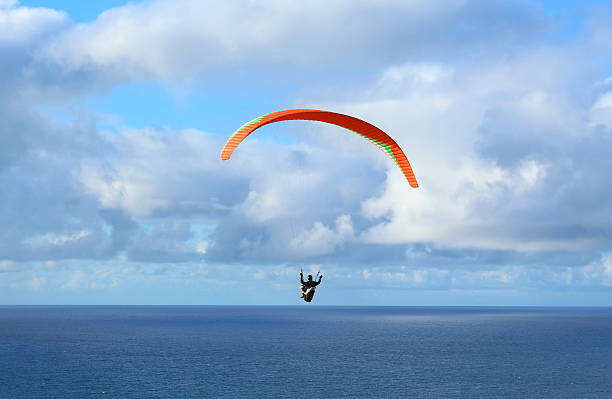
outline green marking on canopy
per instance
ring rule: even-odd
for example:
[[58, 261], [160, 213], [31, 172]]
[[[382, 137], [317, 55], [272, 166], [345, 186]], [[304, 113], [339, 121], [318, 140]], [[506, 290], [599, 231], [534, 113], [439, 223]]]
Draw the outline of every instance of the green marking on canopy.
[[261, 116], [254, 119], [246, 123], [240, 127], [237, 131], [237, 132], [242, 130], [254, 124], [258, 123], [265, 117], [269, 115], [270, 114], [266, 114], [266, 115]]
[[352, 131], [360, 135], [365, 138], [381, 147], [383, 151], [387, 152], [393, 161], [399, 166], [399, 161], [398, 161], [393, 153], [390, 145], [383, 143], [377, 140], [362, 133], [349, 129]]

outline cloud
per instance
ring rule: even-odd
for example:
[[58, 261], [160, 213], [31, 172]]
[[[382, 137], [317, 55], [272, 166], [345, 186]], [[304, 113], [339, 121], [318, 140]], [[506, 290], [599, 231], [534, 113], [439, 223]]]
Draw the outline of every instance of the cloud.
[[227, 68], [240, 68], [246, 62], [251, 67], [281, 65], [283, 70], [300, 65], [314, 65], [320, 63], [378, 65], [408, 58], [437, 57], [449, 58], [461, 51], [507, 51], [535, 37], [543, 25], [535, 9], [503, 2], [461, 1], [415, 1], [408, 3], [366, 0], [356, 5], [351, 1], [297, 3], [278, 0], [262, 2], [245, 1], [225, 2], [186, 0], [157, 0], [131, 4], [107, 10], [92, 23], [78, 25], [53, 41], [42, 53], [44, 57], [56, 61], [69, 71], [91, 70], [120, 79], [183, 79], [207, 71], [218, 73]]
[[31, 279], [29, 283], [29, 286], [32, 291], [39, 291], [43, 287], [45, 283], [45, 279], [43, 278], [35, 277]]
[[67, 15], [63, 12], [47, 8], [16, 7], [17, 2], [13, 1], [4, 1], [0, 3], [0, 48], [5, 51], [11, 47], [21, 48], [24, 46], [32, 46], [36, 41], [40, 41], [43, 37], [64, 27], [68, 24]]
[[76, 290], [80, 289], [85, 281], [86, 277], [86, 274], [82, 271], [74, 271], [68, 280], [64, 282], [61, 286], [62, 289], [69, 290]]
[[[5, 103], [0, 109], [3, 121], [0, 131], [0, 141], [3, 145], [0, 155], [0, 183], [5, 189], [0, 200], [0, 221], [5, 228], [1, 230], [0, 259], [41, 259], [45, 257], [74, 256], [76, 248], [98, 243], [88, 250], [89, 256], [100, 256], [104, 249], [99, 247], [105, 241], [101, 234], [100, 218], [96, 213], [96, 205], [92, 198], [87, 196], [75, 176], [74, 172], [96, 143], [96, 135], [70, 129], [64, 130], [27, 108], [15, 108]], [[82, 133], [77, 141], [72, 137], [73, 132]]]
[[[367, 93], [366, 98], [351, 102], [336, 102], [328, 106], [369, 120], [380, 119], [406, 149], [421, 183], [420, 190], [407, 191], [400, 175], [390, 166], [384, 192], [363, 201], [362, 216], [378, 222], [359, 236], [368, 243], [403, 243], [428, 242], [456, 248], [473, 248], [527, 252], [563, 250], [597, 250], [610, 244], [605, 229], [609, 205], [598, 192], [608, 185], [604, 171], [609, 158], [599, 149], [610, 147], [608, 131], [593, 129], [584, 116], [590, 105], [575, 101], [577, 67], [565, 63], [572, 55], [571, 49], [560, 47], [541, 51], [548, 57], [532, 50], [500, 63], [493, 60], [471, 69], [442, 64], [409, 64], [391, 67], [382, 73], [378, 88]], [[551, 71], [544, 80], [536, 82], [531, 72], [542, 69]], [[583, 96], [591, 92], [592, 82], [584, 81]], [[591, 193], [593, 203], [585, 207], [583, 202]], [[584, 184], [589, 184], [590, 194], [585, 193]]]
[[354, 232], [352, 222], [349, 215], [340, 215], [335, 222], [335, 227], [330, 227], [320, 222], [315, 222], [312, 228], [297, 232], [291, 240], [291, 245], [294, 252], [302, 256], [318, 256], [332, 253], [336, 248], [344, 242], [353, 238]]
[[607, 129], [612, 129], [612, 92], [606, 92], [598, 97], [592, 106], [590, 110], [590, 114], [591, 124], [595, 126], [601, 125]]
[[0, 273], [13, 272], [22, 270], [22, 265], [19, 264], [14, 262], [8, 261], [3, 261], [1, 262], [0, 263]]

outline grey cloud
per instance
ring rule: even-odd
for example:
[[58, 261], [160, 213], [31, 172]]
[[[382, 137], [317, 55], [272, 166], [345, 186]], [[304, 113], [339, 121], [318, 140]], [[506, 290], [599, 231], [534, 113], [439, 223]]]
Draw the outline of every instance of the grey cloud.
[[104, 226], [109, 226], [110, 230], [110, 253], [115, 254], [122, 253], [129, 245], [132, 241], [132, 237], [138, 232], [138, 223], [119, 209], [102, 209], [99, 213], [104, 222]]
[[495, 204], [478, 203], [475, 207], [475, 212], [483, 212], [490, 215], [502, 213], [507, 218], [508, 228], [519, 223], [524, 223], [526, 227], [518, 229], [521, 234], [544, 237], [572, 239], [593, 239], [605, 246], [610, 246], [610, 214], [612, 210], [610, 202], [606, 200], [610, 194], [609, 182], [607, 170], [612, 170], [612, 162], [608, 152], [612, 145], [612, 132], [604, 128], [586, 129], [576, 134], [568, 134], [547, 126], [536, 128], [528, 121], [521, 121], [519, 116], [513, 118], [511, 113], [505, 118], [496, 118], [482, 126], [480, 143], [477, 148], [482, 156], [494, 161], [503, 167], [513, 167], [524, 160], [534, 160], [546, 166], [546, 175], [536, 189], [526, 198], [516, 198], [517, 204], [510, 200], [502, 208], [492, 209]]
[[187, 244], [193, 237], [189, 222], [163, 222], [153, 226], [147, 225], [154, 231], [148, 232], [141, 231], [134, 239], [133, 243], [127, 250], [128, 259], [138, 262], [179, 262], [196, 261], [203, 257], [195, 251], [195, 248], [190, 248]]
[[[97, 144], [96, 134], [90, 131], [54, 126], [29, 108], [5, 107], [0, 108], [3, 115], [3, 123], [0, 129], [0, 140], [3, 144], [0, 156], [0, 183], [4, 189], [0, 202], [0, 223], [8, 228], [1, 229], [0, 259], [35, 259], [74, 256], [102, 256], [100, 245], [104, 246], [104, 235], [100, 232], [96, 201], [84, 192], [75, 175], [83, 156], [91, 152], [91, 147]], [[81, 237], [68, 240], [67, 238], [81, 231], [89, 231]], [[75, 133], [82, 133], [82, 137], [76, 141], [70, 136]], [[75, 251], [77, 247], [81, 247], [81, 255], [76, 255]], [[59, 241], [51, 236], [64, 236]], [[35, 245], [36, 237], [43, 237]], [[51, 245], [60, 242], [65, 245]]]

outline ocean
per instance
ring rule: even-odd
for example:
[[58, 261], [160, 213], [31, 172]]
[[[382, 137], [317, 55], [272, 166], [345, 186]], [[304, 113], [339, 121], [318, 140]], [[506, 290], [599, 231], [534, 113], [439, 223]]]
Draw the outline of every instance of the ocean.
[[316, 306], [275, 307], [197, 306], [76, 306], [54, 307], [4, 306], [0, 308], [0, 398], [396, 398], [612, 398], [612, 308], [393, 307], [338, 307]]

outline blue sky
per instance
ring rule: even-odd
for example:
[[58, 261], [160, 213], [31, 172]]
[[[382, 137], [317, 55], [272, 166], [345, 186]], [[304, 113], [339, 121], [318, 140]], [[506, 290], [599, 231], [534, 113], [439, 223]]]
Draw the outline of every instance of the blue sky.
[[[603, 1], [339, 1], [329, 2], [152, 0], [148, 1], [0, 1], [0, 76], [4, 89], [0, 97], [0, 179], [2, 186], [0, 225], [0, 304], [298, 304], [296, 279], [299, 268], [325, 272], [325, 282], [317, 296], [319, 304], [400, 305], [612, 305], [612, 185], [608, 177], [612, 139], [612, 32], [608, 23], [612, 8]], [[331, 126], [291, 121], [266, 128], [249, 138], [229, 162], [219, 161], [220, 150], [228, 136], [242, 123], [271, 111], [292, 108], [330, 109], [360, 117], [386, 130], [402, 145], [422, 186], [411, 190], [393, 164], [365, 141]]]

